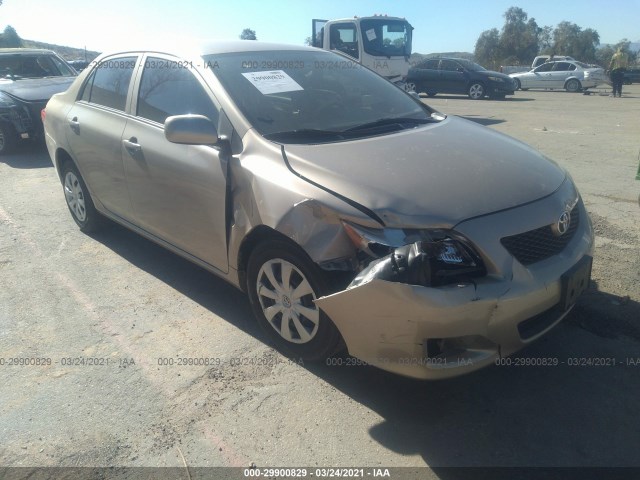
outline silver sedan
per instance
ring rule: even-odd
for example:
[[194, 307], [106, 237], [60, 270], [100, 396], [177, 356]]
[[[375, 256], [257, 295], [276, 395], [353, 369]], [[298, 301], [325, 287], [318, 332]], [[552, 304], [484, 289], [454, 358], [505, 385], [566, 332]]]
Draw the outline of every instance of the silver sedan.
[[575, 60], [562, 60], [564, 61], [547, 62], [528, 72], [511, 74], [510, 77], [514, 79], [518, 89], [526, 90], [530, 88], [539, 89], [564, 89], [568, 92], [577, 92], [594, 87], [606, 81], [606, 75], [603, 69], [599, 67], [594, 67]]
[[520, 142], [463, 119], [445, 116], [344, 56], [312, 48], [252, 42], [213, 43], [194, 55], [137, 51], [103, 55], [84, 70], [67, 92], [54, 96], [43, 113], [47, 144], [73, 219], [84, 233], [103, 227], [108, 217], [229, 281], [247, 293], [257, 319], [270, 339], [281, 349], [303, 359], [323, 359], [346, 347], [351, 355], [383, 369], [418, 378], [436, 379], [473, 371], [515, 351], [545, 334], [569, 312], [590, 280], [593, 234], [588, 216], [571, 177], [555, 163]]

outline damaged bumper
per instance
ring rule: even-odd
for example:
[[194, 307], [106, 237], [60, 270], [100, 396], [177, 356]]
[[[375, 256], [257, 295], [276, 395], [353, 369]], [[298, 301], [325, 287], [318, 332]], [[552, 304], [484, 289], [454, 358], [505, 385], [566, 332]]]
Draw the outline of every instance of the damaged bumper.
[[[441, 286], [424, 286], [401, 281], [391, 281], [379, 264], [373, 264], [362, 272], [359, 278], [367, 277], [365, 282], [356, 280], [345, 290], [316, 300], [317, 305], [325, 311], [341, 332], [350, 354], [370, 364], [391, 372], [420, 379], [440, 379], [464, 374], [494, 363], [496, 359], [512, 354], [546, 333], [569, 313], [578, 297], [589, 285], [593, 248], [593, 233], [581, 201], [576, 207], [584, 218], [571, 241], [562, 252], [544, 260], [525, 266], [503, 251], [509, 259], [502, 262], [503, 271], [491, 271], [483, 277]], [[486, 218], [479, 222], [461, 226], [469, 238], [474, 238], [474, 230], [491, 227]], [[371, 274], [374, 269], [381, 274]]]

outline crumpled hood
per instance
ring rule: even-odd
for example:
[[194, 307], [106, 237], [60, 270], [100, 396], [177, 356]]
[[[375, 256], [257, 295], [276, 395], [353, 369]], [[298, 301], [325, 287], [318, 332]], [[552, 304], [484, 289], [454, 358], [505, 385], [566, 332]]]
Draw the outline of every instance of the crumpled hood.
[[52, 77], [28, 79], [10, 80], [4, 80], [0, 81], [0, 91], [5, 92], [12, 96], [25, 101], [44, 101], [48, 100], [55, 94], [66, 91], [77, 77]]
[[451, 227], [465, 219], [513, 207], [545, 197], [559, 188], [566, 176], [563, 170], [534, 149], [512, 138], [472, 122], [455, 117], [450, 117], [442, 122], [386, 135], [330, 144], [310, 145], [286, 144], [285, 151], [288, 162], [295, 172], [372, 210], [383, 219], [387, 226], [402, 227]]

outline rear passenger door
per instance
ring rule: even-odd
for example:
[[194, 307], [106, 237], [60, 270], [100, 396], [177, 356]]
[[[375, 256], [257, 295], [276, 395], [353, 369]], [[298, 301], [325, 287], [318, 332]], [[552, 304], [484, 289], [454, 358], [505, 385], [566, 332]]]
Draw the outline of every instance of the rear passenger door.
[[131, 218], [131, 206], [125, 180], [121, 148], [121, 137], [127, 123], [127, 100], [133, 86], [132, 77], [139, 56], [130, 54], [105, 58], [95, 65], [82, 88], [78, 98], [68, 113], [66, 119], [68, 126], [66, 133], [68, 141], [79, 169], [93, 197], [101, 203], [109, 211], [127, 219]]
[[430, 59], [428, 60], [424, 60], [416, 65], [411, 71], [412, 78], [411, 79], [416, 85], [419, 92], [437, 92], [436, 86], [438, 81], [439, 75], [438, 69], [439, 59]]
[[452, 60], [444, 59], [440, 61], [439, 80], [439, 84], [438, 91], [445, 93], [465, 93], [467, 80], [465, 71], [460, 64]]
[[568, 62], [555, 62], [551, 74], [551, 81], [552, 88], [556, 88], [560, 89], [564, 88], [564, 86], [566, 79], [573, 75], [576, 68], [575, 65]]
[[170, 56], [150, 55], [144, 57], [141, 67], [142, 71], [134, 92], [132, 115], [124, 131], [121, 148], [124, 160], [126, 178], [137, 225], [178, 249], [191, 255], [223, 272], [227, 272], [225, 209], [226, 187], [226, 160], [214, 146], [173, 144], [164, 137], [164, 122], [169, 115], [198, 114], [208, 117], [218, 127], [219, 106], [198, 72], [187, 63]]

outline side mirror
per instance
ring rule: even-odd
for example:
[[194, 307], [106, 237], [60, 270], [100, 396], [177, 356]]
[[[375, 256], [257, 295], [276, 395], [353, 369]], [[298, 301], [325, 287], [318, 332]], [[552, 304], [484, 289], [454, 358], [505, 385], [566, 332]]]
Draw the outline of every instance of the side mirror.
[[212, 121], [208, 118], [202, 115], [186, 114], [188, 115], [181, 115], [171, 116], [166, 119], [164, 127], [165, 138], [172, 143], [198, 145], [213, 145], [217, 143], [219, 139], [216, 129]]

